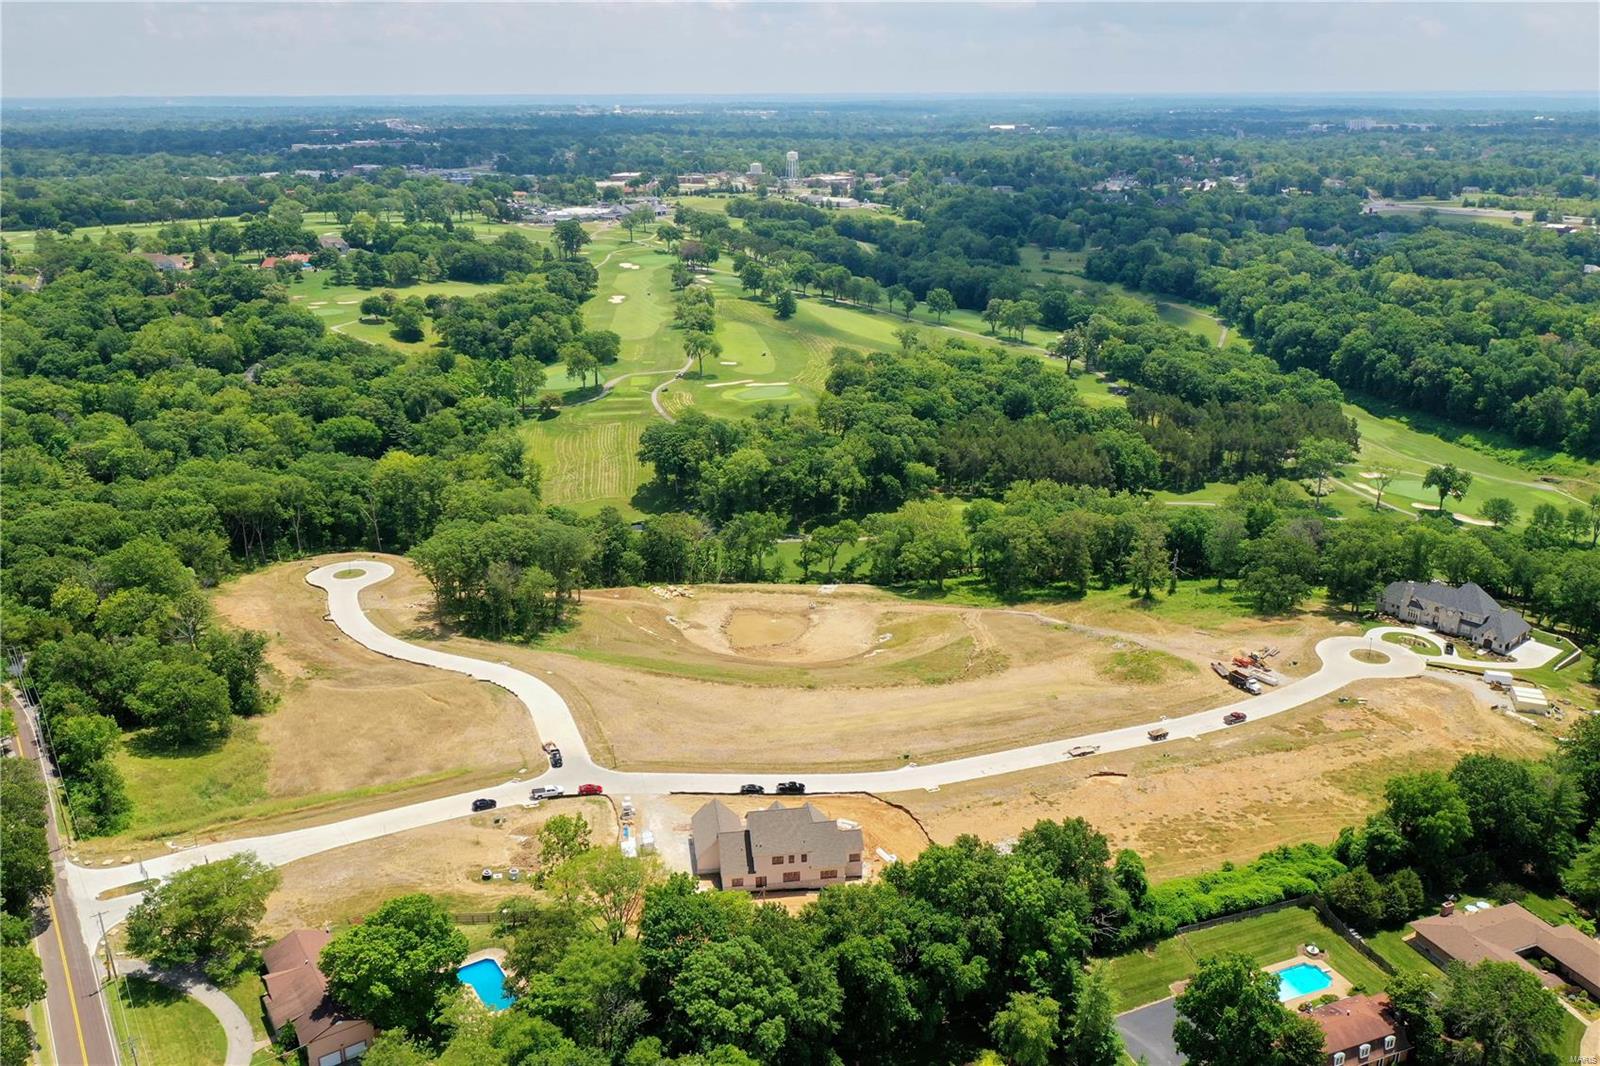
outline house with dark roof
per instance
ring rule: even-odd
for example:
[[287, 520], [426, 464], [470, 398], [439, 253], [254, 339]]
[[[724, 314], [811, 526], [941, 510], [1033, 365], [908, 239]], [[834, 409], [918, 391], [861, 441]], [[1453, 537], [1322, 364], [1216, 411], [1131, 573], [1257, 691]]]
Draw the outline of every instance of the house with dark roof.
[[327, 993], [327, 980], [318, 966], [318, 957], [332, 936], [320, 930], [301, 929], [290, 933], [262, 952], [265, 968], [263, 1006], [275, 1037], [292, 1030], [295, 1044], [305, 1049], [309, 1066], [340, 1066], [360, 1060], [377, 1034], [371, 1023], [343, 1012]]
[[182, 254], [171, 254], [147, 252], [136, 253], [137, 257], [141, 258], [159, 270], [172, 272], [189, 270], [193, 266], [190, 257]]
[[1387, 585], [1379, 599], [1378, 611], [1409, 623], [1426, 626], [1444, 635], [1460, 639], [1475, 647], [1504, 655], [1528, 638], [1532, 628], [1519, 614], [1503, 607], [1476, 583], [1470, 582], [1458, 587], [1439, 582], [1396, 581]]
[[1488, 960], [1516, 963], [1536, 975], [1549, 988], [1556, 989], [1568, 984], [1581, 988], [1592, 997], [1600, 998], [1600, 941], [1568, 925], [1552, 926], [1516, 903], [1474, 910], [1457, 909], [1448, 903], [1442, 914], [1413, 922], [1412, 947], [1441, 967], [1456, 961], [1470, 966]]
[[775, 801], [770, 807], [750, 812], [743, 820], [719, 800], [711, 800], [696, 812], [691, 821], [693, 866], [696, 875], [716, 877], [723, 889], [758, 891], [815, 889], [862, 877], [863, 832], [858, 826], [827, 818], [810, 803], [790, 808]]
[[1361, 995], [1348, 997], [1310, 1010], [1307, 1014], [1323, 1032], [1323, 1050], [1327, 1066], [1384, 1066], [1407, 1061], [1411, 1055], [1412, 1045], [1386, 997]]

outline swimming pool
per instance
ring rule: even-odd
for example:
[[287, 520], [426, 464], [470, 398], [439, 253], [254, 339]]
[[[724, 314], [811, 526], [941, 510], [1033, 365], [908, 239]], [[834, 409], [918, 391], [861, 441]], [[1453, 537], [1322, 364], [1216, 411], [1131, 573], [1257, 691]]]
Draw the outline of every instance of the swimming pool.
[[505, 973], [497, 960], [487, 957], [462, 967], [458, 971], [459, 980], [473, 989], [484, 1004], [493, 1011], [503, 1010], [512, 1005], [516, 1000], [505, 991]]
[[1281, 1002], [1321, 992], [1331, 986], [1332, 979], [1328, 972], [1320, 967], [1311, 964], [1299, 963], [1278, 972], [1278, 998]]

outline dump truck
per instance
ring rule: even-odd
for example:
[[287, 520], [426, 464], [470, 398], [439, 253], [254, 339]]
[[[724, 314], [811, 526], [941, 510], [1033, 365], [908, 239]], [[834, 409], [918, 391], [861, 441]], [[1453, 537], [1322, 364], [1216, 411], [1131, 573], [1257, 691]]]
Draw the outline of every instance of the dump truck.
[[1148, 731], [1147, 735], [1150, 741], [1154, 742], [1166, 740], [1169, 735], [1169, 730], [1164, 727], [1158, 727]]
[[1234, 669], [1229, 672], [1228, 679], [1235, 686], [1253, 695], [1259, 695], [1262, 690], [1260, 682], [1242, 669]]

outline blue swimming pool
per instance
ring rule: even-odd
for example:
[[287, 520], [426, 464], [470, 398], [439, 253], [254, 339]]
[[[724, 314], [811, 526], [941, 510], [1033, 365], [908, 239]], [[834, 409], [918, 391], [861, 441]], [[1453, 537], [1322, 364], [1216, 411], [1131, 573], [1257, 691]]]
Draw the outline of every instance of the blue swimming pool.
[[1328, 972], [1317, 966], [1304, 963], [1300, 963], [1278, 972], [1279, 985], [1278, 990], [1278, 998], [1281, 1002], [1321, 992], [1331, 986], [1332, 979]]
[[484, 1004], [492, 1010], [503, 1010], [512, 1005], [516, 1000], [505, 991], [505, 975], [498, 961], [490, 958], [479, 960], [462, 967], [458, 971], [459, 980], [473, 989]]

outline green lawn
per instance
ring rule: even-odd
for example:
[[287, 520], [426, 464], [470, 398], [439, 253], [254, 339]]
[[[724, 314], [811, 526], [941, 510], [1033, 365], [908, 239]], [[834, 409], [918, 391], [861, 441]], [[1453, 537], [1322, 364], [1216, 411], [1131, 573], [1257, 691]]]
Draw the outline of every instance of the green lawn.
[[170, 831], [172, 826], [191, 822], [199, 812], [217, 812], [257, 804], [267, 799], [266, 779], [270, 752], [257, 736], [256, 723], [237, 720], [230, 738], [211, 750], [195, 753], [174, 753], [146, 748], [138, 734], [126, 739], [114, 761], [126, 781], [128, 793], [134, 800], [132, 821], [125, 835], [138, 838]]
[[1239, 951], [1251, 957], [1262, 967], [1295, 957], [1303, 943], [1314, 943], [1323, 948], [1332, 967], [1361, 991], [1379, 991], [1387, 984], [1387, 975], [1338, 936], [1309, 909], [1290, 908], [1277, 912], [1222, 925], [1165, 940], [1146, 951], [1135, 952], [1103, 961], [1112, 990], [1115, 1011], [1120, 1012], [1167, 997], [1170, 984], [1194, 975], [1203, 959], [1224, 951]]
[[262, 999], [265, 989], [261, 976], [254, 972], [248, 972], [240, 977], [235, 983], [223, 990], [241, 1009], [251, 1024], [252, 1033], [257, 1041], [268, 1039]]
[[109, 1007], [118, 1040], [125, 1050], [131, 1045], [141, 1066], [212, 1066], [225, 1060], [226, 1037], [222, 1026], [207, 1008], [182, 993], [137, 976], [131, 976], [119, 980], [109, 987], [112, 997]]
[[1400, 972], [1420, 973], [1433, 978], [1442, 977], [1442, 971], [1420, 953], [1405, 942], [1405, 937], [1409, 932], [1410, 926], [1403, 930], [1387, 930], [1367, 938], [1367, 944]]

